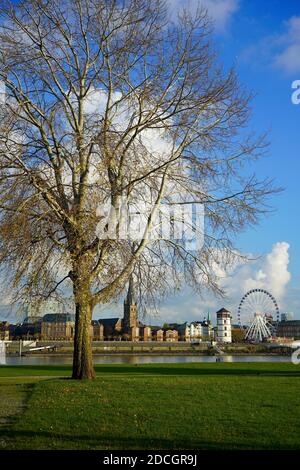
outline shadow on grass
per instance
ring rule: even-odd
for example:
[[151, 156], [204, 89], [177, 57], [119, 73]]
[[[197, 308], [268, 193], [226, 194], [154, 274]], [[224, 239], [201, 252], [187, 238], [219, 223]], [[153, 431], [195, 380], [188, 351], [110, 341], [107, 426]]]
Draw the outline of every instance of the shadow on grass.
[[[158, 438], [152, 439], [150, 436], [129, 438], [118, 435], [101, 435], [97, 436], [81, 435], [64, 435], [57, 433], [42, 431], [35, 433], [31, 431], [21, 430], [7, 430], [2, 437], [7, 443], [6, 449], [23, 450], [23, 449], [46, 450], [54, 449], [58, 450], [62, 449], [67, 450], [149, 450], [219, 450], [270, 450], [279, 449], [292, 450], [299, 449], [300, 445], [298, 446], [286, 445], [279, 442], [272, 442], [264, 444], [258, 441], [250, 444], [233, 442], [224, 442], [220, 443], [216, 442], [193, 439], [170, 439]], [[26, 445], [22, 446], [22, 442], [26, 441]]]
[[147, 368], [147, 366], [143, 366], [131, 367], [131, 369], [125, 370], [121, 368], [119, 369], [112, 367], [108, 367], [98, 370], [97, 366], [94, 368], [99, 375], [112, 374], [125, 374], [141, 375], [184, 376], [240, 376], [283, 376], [288, 377], [293, 376], [300, 377], [300, 369], [290, 370], [279, 369], [275, 370], [270, 369], [250, 368], [246, 366], [237, 368], [226, 367], [222, 368], [217, 365], [213, 367], [214, 365], [210, 367], [198, 368], [190, 368], [182, 366], [170, 367], [163, 367], [165, 366]]
[[[291, 364], [267, 363], [248, 363], [232, 364], [220, 363], [192, 364], [181, 365], [169, 364], [124, 365], [118, 364], [108, 365], [110, 364], [99, 364], [95, 365], [95, 369], [97, 376], [113, 375], [136, 375], [175, 376], [268, 376], [295, 377], [300, 377], [300, 367]], [[71, 366], [67, 365], [24, 365], [20, 366], [0, 366], [0, 378], [7, 375], [16, 377], [27, 376], [47, 376], [51, 377], [66, 376], [70, 377], [71, 373]]]

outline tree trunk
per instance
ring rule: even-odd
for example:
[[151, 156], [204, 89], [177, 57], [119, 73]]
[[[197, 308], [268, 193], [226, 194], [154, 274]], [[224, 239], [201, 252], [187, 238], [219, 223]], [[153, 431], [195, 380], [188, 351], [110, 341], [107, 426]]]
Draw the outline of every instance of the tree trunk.
[[91, 303], [82, 301], [83, 302], [76, 302], [76, 312], [75, 331], [74, 344], [73, 367], [72, 379], [93, 379], [95, 376], [93, 365], [92, 352], [91, 323], [92, 317], [92, 308]]

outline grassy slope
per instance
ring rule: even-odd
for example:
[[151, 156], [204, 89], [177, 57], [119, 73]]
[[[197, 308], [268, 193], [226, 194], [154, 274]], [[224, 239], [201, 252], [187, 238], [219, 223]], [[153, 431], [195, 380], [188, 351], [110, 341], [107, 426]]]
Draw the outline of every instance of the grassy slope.
[[[0, 376], [11, 376], [0, 379], [0, 383], [12, 383], [17, 387], [25, 386], [24, 380], [36, 382], [28, 395], [27, 407], [21, 417], [5, 430], [2, 441], [6, 448], [39, 449], [219, 449], [235, 448], [240, 449], [300, 448], [300, 401], [299, 396], [300, 368], [289, 364], [214, 364], [162, 365], [156, 364], [143, 366], [111, 365], [97, 366], [98, 378], [92, 382], [75, 382], [65, 379], [54, 378], [37, 381], [33, 376], [67, 375], [69, 371], [65, 366], [8, 367], [0, 368]], [[27, 378], [21, 378], [19, 374], [26, 374]]]

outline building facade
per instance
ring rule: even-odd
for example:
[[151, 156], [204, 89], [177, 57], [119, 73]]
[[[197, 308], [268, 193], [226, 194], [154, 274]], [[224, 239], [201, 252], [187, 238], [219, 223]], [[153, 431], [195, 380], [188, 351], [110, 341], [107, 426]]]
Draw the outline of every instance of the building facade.
[[15, 340], [21, 340], [19, 339], [28, 340], [37, 340], [41, 338], [41, 331], [42, 317], [38, 316], [29, 316], [31, 317], [26, 317], [22, 323], [14, 324], [16, 325], [10, 324], [9, 327], [9, 331], [10, 339]]
[[41, 335], [42, 339], [53, 340], [73, 340], [75, 332], [75, 315], [67, 313], [57, 313], [55, 314], [48, 314], [44, 315], [41, 325]]
[[208, 318], [201, 322], [202, 328], [202, 340], [207, 341], [211, 341], [214, 337], [214, 331], [213, 326], [210, 320], [209, 315]]
[[164, 338], [166, 342], [177, 342], [179, 338], [179, 336], [178, 331], [174, 329], [175, 330], [166, 330], [165, 333], [165, 338]]
[[185, 341], [190, 342], [194, 342], [209, 341], [213, 339], [214, 335], [213, 327], [209, 319], [208, 319], [201, 322], [199, 321], [191, 322], [190, 324], [186, 324], [185, 335]]
[[164, 331], [162, 329], [158, 329], [160, 330], [157, 330], [155, 335], [154, 338], [156, 341], [163, 342], [164, 340]]
[[4, 341], [8, 341], [10, 339], [9, 324], [7, 321], [4, 321], [0, 322], [0, 340]]
[[94, 340], [92, 341], [103, 341], [104, 339], [104, 327], [99, 320], [93, 320], [92, 323], [93, 335], [92, 339]]
[[105, 319], [98, 319], [99, 325], [102, 325], [103, 337], [105, 339], [109, 340], [120, 339], [122, 332], [122, 319], [120, 318], [109, 318]]
[[181, 324], [175, 323], [169, 323], [166, 325], [165, 326], [164, 330], [176, 330], [178, 333], [178, 341], [185, 341], [186, 337], [186, 332], [187, 322]]
[[277, 329], [277, 336], [280, 337], [291, 338], [296, 339], [300, 339], [300, 320], [294, 320], [290, 321], [283, 321], [279, 322]]
[[190, 324], [186, 324], [185, 336], [185, 340], [188, 342], [200, 342], [202, 339], [203, 333], [202, 322], [198, 322], [194, 321], [196, 322], [191, 322]]
[[151, 341], [152, 339], [152, 333], [151, 328], [150, 326], [147, 326], [143, 327], [143, 341]]

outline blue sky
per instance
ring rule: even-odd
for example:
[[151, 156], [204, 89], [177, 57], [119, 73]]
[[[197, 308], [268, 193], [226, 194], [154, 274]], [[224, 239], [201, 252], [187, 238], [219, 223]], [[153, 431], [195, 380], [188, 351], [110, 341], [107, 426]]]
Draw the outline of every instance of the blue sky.
[[[300, 0], [202, 0], [215, 22], [215, 42], [222, 62], [227, 66], [235, 65], [242, 83], [249, 89], [255, 92], [256, 96], [252, 103], [253, 115], [251, 127], [259, 133], [268, 129], [270, 146], [266, 157], [255, 164], [255, 170], [262, 178], [266, 176], [274, 178], [277, 185], [285, 188], [284, 192], [276, 196], [272, 202], [276, 210], [265, 218], [255, 229], [251, 228], [240, 235], [236, 242], [238, 248], [243, 252], [262, 257], [246, 266], [240, 266], [229, 275], [224, 275], [223, 284], [228, 294], [226, 299], [217, 299], [209, 293], [204, 293], [202, 299], [184, 288], [181, 293], [166, 300], [161, 306], [159, 318], [146, 319], [153, 324], [168, 321], [201, 320], [208, 310], [212, 313], [225, 304], [235, 315], [240, 298], [249, 287], [267, 287], [278, 300], [282, 311], [293, 311], [295, 318], [300, 318], [300, 244], [299, 240], [300, 224], [299, 210], [300, 192], [299, 178], [300, 174], [299, 147], [300, 107], [292, 104], [291, 98], [292, 92], [291, 85], [294, 80], [300, 80]], [[175, 15], [180, 7], [185, 6], [193, 11], [197, 4], [197, 0], [168, 0], [171, 14]], [[113, 316], [122, 315], [122, 304], [115, 304], [110, 307], [104, 306], [96, 311], [96, 317]]]
[[[277, 298], [282, 311], [294, 311], [294, 317], [300, 319], [300, 244], [299, 240], [300, 224], [300, 187], [299, 183], [300, 169], [299, 151], [300, 107], [292, 104], [291, 97], [292, 92], [291, 85], [294, 80], [300, 80], [300, 0], [290, 0], [286, 2], [279, 0], [204, 0], [205, 5], [215, 20], [216, 28], [215, 40], [221, 59], [227, 67], [235, 63], [241, 82], [249, 89], [255, 92], [256, 96], [252, 103], [253, 115], [251, 126], [257, 132], [268, 130], [270, 145], [267, 156], [255, 164], [255, 170], [261, 177], [265, 176], [275, 178], [277, 185], [285, 188], [284, 192], [276, 196], [272, 202], [276, 211], [267, 216], [255, 229], [251, 228], [238, 237], [236, 246], [244, 252], [262, 256], [259, 261], [240, 268], [223, 282], [228, 288], [228, 295], [226, 299], [216, 299], [207, 293], [200, 298], [185, 290], [175, 298], [169, 299], [161, 307], [161, 318], [182, 320], [199, 319], [208, 311], [214, 313], [223, 303], [235, 313], [240, 299], [247, 287], [268, 287]], [[181, 0], [169, 0], [172, 7], [186, 5], [193, 10], [197, 2]], [[265, 278], [261, 284], [259, 272], [264, 272]]]
[[290, 245], [290, 269], [292, 273], [291, 284], [295, 287], [299, 286], [300, 276], [300, 269], [298, 261], [300, 257], [299, 231], [300, 227], [299, 216], [299, 203], [300, 199], [299, 174], [300, 170], [299, 147], [300, 107], [292, 104], [291, 99], [291, 82], [300, 78], [300, 61], [297, 69], [292, 71], [286, 66], [280, 66], [277, 62], [278, 56], [284, 54], [290, 45], [287, 37], [285, 43], [284, 36], [289, 35], [289, 21], [294, 17], [299, 17], [298, 38], [298, 51], [300, 57], [300, 3], [296, 0], [285, 2], [278, 0], [268, 0], [263, 2], [255, 0], [240, 0], [240, 8], [233, 17], [227, 34], [222, 40], [222, 46], [227, 62], [234, 59], [242, 82], [258, 93], [253, 103], [253, 117], [252, 124], [256, 130], [270, 129], [269, 134], [270, 147], [267, 158], [257, 164], [257, 170], [262, 174], [276, 178], [279, 185], [285, 188], [285, 192], [275, 199], [276, 212], [263, 221], [255, 231], [251, 230], [240, 237], [239, 244], [242, 249], [252, 252], [268, 252], [272, 244], [278, 241], [287, 241]]
[[[270, 177], [275, 179], [276, 185], [285, 188], [284, 192], [274, 198], [271, 202], [275, 210], [264, 219], [259, 225], [240, 234], [236, 241], [236, 246], [243, 252], [260, 259], [239, 267], [229, 274], [224, 273], [223, 285], [226, 289], [228, 296], [224, 299], [215, 298], [212, 294], [204, 292], [201, 298], [186, 288], [175, 296], [171, 296], [161, 304], [158, 317], [147, 317], [147, 321], [152, 324], [170, 321], [182, 321], [201, 320], [209, 311], [213, 320], [216, 310], [224, 305], [231, 310], [235, 319], [240, 298], [251, 288], [260, 287], [268, 289], [277, 299], [281, 311], [294, 312], [294, 318], [300, 318], [300, 244], [299, 240], [300, 224], [300, 213], [299, 209], [300, 193], [299, 176], [300, 172], [299, 149], [300, 107], [292, 104], [292, 82], [300, 79], [300, 0], [290, 0], [286, 2], [279, 0], [201, 0], [215, 21], [215, 43], [222, 62], [228, 67], [235, 65], [242, 83], [256, 94], [252, 104], [253, 115], [250, 127], [258, 133], [267, 131], [270, 144], [267, 156], [255, 164], [254, 169], [261, 178]], [[169, 0], [171, 14], [175, 18], [179, 8], [183, 6], [188, 8], [193, 12], [198, 2], [194, 0]], [[103, 306], [97, 311], [96, 316], [122, 315], [122, 304], [114, 304], [110, 308]]]

